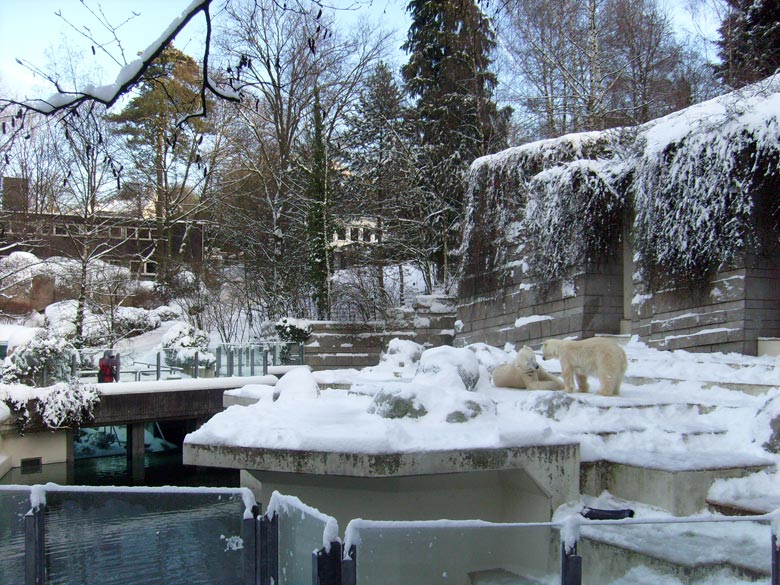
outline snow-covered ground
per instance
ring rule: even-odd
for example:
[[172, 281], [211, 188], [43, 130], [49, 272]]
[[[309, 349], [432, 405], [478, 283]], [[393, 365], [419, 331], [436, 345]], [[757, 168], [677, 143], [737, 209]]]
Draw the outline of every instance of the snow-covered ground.
[[[379, 365], [361, 370], [295, 371], [282, 377], [275, 391], [256, 392], [257, 403], [250, 406], [232, 406], [187, 438], [191, 442], [266, 448], [326, 450], [372, 453], [503, 446], [578, 441], [583, 461], [600, 459], [666, 469], [680, 469], [779, 462], [780, 457], [761, 447], [769, 438], [769, 413], [780, 411], [780, 358], [659, 351], [632, 339], [625, 348], [630, 361], [626, 379], [617, 398], [592, 394], [515, 390], [493, 387], [489, 373], [498, 364], [512, 360], [515, 349], [500, 349], [480, 344], [464, 349], [446, 348], [426, 351], [414, 342], [394, 340]], [[780, 498], [780, 478], [777, 473], [764, 471], [748, 478], [717, 482], [713, 490], [735, 497]], [[756, 394], [720, 387], [722, 383], [766, 385]], [[557, 360], [539, 362], [551, 372], [560, 371]], [[350, 391], [325, 389], [326, 384], [350, 384]], [[479, 374], [472, 392], [467, 390], [476, 370]], [[598, 389], [598, 380], [591, 379], [591, 389]], [[402, 412], [390, 410], [401, 403]]]
[[[411, 341], [393, 340], [378, 365], [360, 370], [333, 370], [314, 373], [298, 368], [275, 380], [234, 392], [258, 399], [252, 406], [231, 406], [188, 437], [191, 442], [252, 447], [344, 451], [373, 453], [579, 442], [582, 461], [606, 460], [669, 469], [694, 469], [698, 467], [778, 463], [780, 456], [761, 447], [770, 437], [769, 419], [780, 414], [780, 357], [655, 351], [633, 338], [625, 347], [630, 362], [619, 397], [545, 391], [525, 391], [494, 387], [490, 373], [496, 365], [513, 360], [516, 350], [477, 344], [464, 348], [436, 348], [428, 350]], [[734, 499], [780, 498], [780, 477], [774, 471], [763, 471], [745, 479], [716, 482], [712, 492]], [[165, 323], [156, 330], [122, 342], [117, 348], [128, 362], [132, 359], [151, 363], [171, 323]], [[720, 386], [726, 384], [765, 385], [765, 391], [748, 393]], [[23, 331], [13, 326], [0, 326], [0, 336], [24, 338]], [[538, 362], [550, 372], [560, 372], [557, 360], [543, 361]], [[0, 404], [0, 419], [9, 413], [7, 407]], [[22, 393], [23, 388], [5, 388], [0, 391]], [[591, 379], [591, 389], [598, 389], [598, 380]]]

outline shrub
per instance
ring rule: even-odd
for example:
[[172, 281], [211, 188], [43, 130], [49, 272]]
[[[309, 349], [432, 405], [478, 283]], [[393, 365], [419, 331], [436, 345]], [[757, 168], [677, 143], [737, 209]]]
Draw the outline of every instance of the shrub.
[[58, 381], [66, 380], [69, 376], [72, 357], [76, 352], [74, 346], [64, 338], [45, 330], [41, 330], [27, 342], [16, 347], [11, 355], [7, 356], [3, 362], [1, 379], [5, 383], [22, 383], [30, 385], [35, 385], [37, 381], [41, 381], [45, 369], [49, 380]]

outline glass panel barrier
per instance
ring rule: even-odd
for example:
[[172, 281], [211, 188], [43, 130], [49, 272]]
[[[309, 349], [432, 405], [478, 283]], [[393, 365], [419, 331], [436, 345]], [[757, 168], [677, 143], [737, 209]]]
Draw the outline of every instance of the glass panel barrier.
[[2, 486], [0, 490], [0, 584], [25, 583], [24, 563], [25, 555], [25, 537], [24, 516], [30, 509], [30, 488], [25, 486]]
[[357, 585], [394, 585], [420, 583], [426, 584], [467, 585], [474, 583], [523, 583], [543, 585], [560, 585], [560, 560], [558, 535], [549, 525], [531, 524], [495, 524], [478, 521], [378, 522], [355, 520], [347, 527], [345, 547], [356, 544]]
[[268, 505], [267, 515], [277, 514], [279, 530], [279, 584], [299, 585], [312, 582], [312, 553], [338, 538], [338, 525], [336, 520], [303, 503], [296, 497], [282, 495], [275, 491]]
[[242, 521], [246, 507], [243, 490], [196, 488], [190, 489], [174, 488], [158, 490], [139, 488], [82, 488], [49, 490], [47, 485], [45, 515], [47, 579], [48, 584], [98, 583], [102, 585], [136, 583], [167, 585], [172, 583], [203, 584], [235, 584], [242, 580]]
[[756, 583], [769, 585], [771, 572], [771, 528], [769, 524], [741, 519], [715, 516], [705, 516], [696, 518], [669, 518], [663, 523], [653, 523], [652, 519], [628, 520], [611, 523], [586, 523], [581, 526], [577, 553], [582, 556], [582, 585], [601, 585], [615, 582], [698, 583], [727, 583], [734, 585]]

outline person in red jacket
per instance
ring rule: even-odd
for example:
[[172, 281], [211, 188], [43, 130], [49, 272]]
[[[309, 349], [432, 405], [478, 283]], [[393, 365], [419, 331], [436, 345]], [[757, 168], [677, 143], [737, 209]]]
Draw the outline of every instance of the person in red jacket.
[[116, 361], [110, 350], [106, 350], [103, 357], [99, 360], [98, 369], [98, 382], [101, 383], [117, 382]]

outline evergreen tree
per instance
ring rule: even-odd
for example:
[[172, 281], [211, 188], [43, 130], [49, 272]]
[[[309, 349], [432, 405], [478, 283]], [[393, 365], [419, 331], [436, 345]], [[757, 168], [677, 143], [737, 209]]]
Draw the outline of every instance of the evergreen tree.
[[497, 82], [494, 74], [490, 70], [490, 54], [495, 46], [494, 34], [488, 18], [482, 13], [474, 0], [410, 0], [407, 9], [411, 14], [412, 22], [403, 48], [409, 55], [409, 61], [402, 69], [406, 92], [417, 100], [414, 114], [420, 146], [421, 180], [428, 206], [429, 228], [437, 235], [438, 241], [435, 252], [445, 286], [453, 272], [450, 265], [452, 251], [459, 245], [459, 225], [464, 213], [464, 195], [463, 173], [475, 158], [505, 146], [508, 111], [498, 112], [492, 94]]
[[200, 108], [199, 80], [200, 68], [193, 59], [169, 45], [147, 70], [139, 86], [139, 92], [120, 113], [108, 118], [118, 125], [117, 132], [125, 136], [137, 182], [153, 186], [152, 202], [150, 201], [156, 224], [156, 242], [155, 259], [157, 266], [157, 282], [163, 292], [167, 291], [173, 280], [174, 273], [170, 260], [174, 253], [170, 231], [175, 222], [191, 214], [195, 208], [194, 185], [205, 182], [205, 173], [192, 171], [199, 161], [196, 133], [205, 129], [202, 119], [187, 126], [180, 123], [183, 119]]
[[752, 83], [771, 75], [780, 67], [780, 4], [775, 0], [728, 0], [729, 11], [718, 29], [721, 39], [717, 42], [722, 63], [716, 66], [716, 75], [727, 85], [736, 88]]
[[310, 281], [314, 290], [313, 295], [319, 319], [330, 319], [331, 297], [330, 278], [332, 274], [332, 254], [331, 241], [334, 230], [331, 210], [332, 196], [328, 170], [327, 144], [324, 135], [324, 127], [319, 90], [315, 85], [313, 105], [313, 136], [311, 144], [311, 167], [308, 171], [307, 192], [309, 209], [307, 223], [307, 232], [309, 248], [308, 259]]
[[359, 98], [356, 113], [347, 118], [347, 129], [343, 136], [343, 157], [349, 169], [347, 184], [349, 211], [357, 215], [370, 216], [375, 222], [377, 239], [366, 262], [378, 267], [377, 276], [380, 294], [384, 299], [384, 267], [391, 263], [414, 260], [419, 256], [420, 247], [415, 234], [404, 228], [413, 218], [409, 208], [416, 197], [413, 181], [415, 170], [413, 153], [404, 116], [401, 91], [392, 72], [384, 62], [380, 62], [368, 78]]

